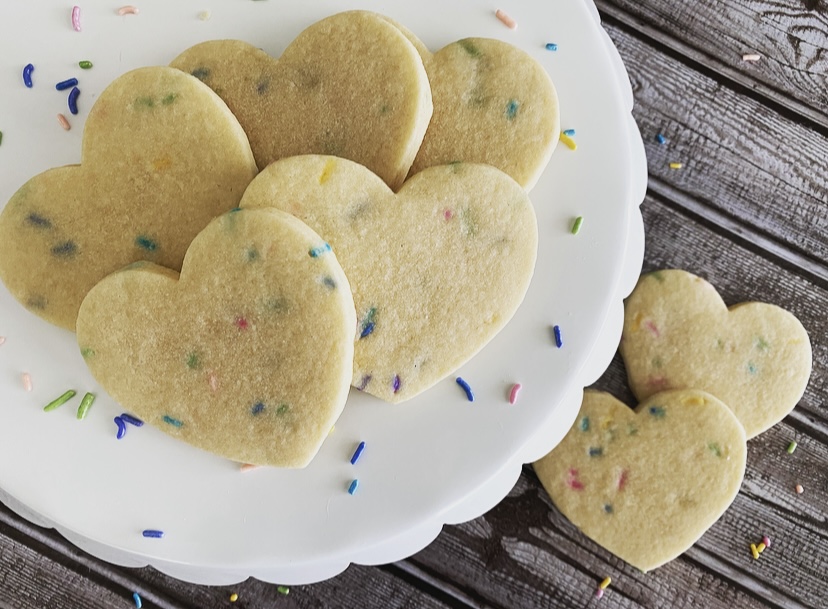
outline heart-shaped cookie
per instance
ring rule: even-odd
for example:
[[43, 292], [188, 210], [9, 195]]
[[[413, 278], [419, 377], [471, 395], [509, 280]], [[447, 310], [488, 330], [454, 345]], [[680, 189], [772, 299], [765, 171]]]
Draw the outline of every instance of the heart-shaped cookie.
[[308, 156], [286, 159], [271, 165], [252, 182], [241, 202], [242, 207], [278, 207], [302, 219], [330, 243], [349, 278], [353, 290], [358, 319], [353, 385], [391, 403], [406, 400], [438, 382], [473, 356], [508, 322], [524, 297], [533, 272], [537, 246], [537, 227], [533, 208], [524, 190], [505, 174], [489, 166], [462, 164], [430, 168], [407, 181], [397, 196], [374, 174], [356, 163], [332, 157]]
[[236, 207], [246, 186], [256, 174], [256, 166], [244, 132], [223, 101], [198, 80], [172, 68], [142, 68], [119, 77], [101, 95], [92, 108], [85, 124], [81, 165], [48, 170], [27, 182], [10, 200], [0, 216], [0, 277], [14, 296], [28, 308], [46, 320], [74, 331], [78, 309], [86, 293], [104, 276], [134, 261], [145, 259], [178, 270], [191, 241], [214, 217]]
[[170, 65], [194, 75], [211, 87], [227, 102], [248, 134], [257, 163], [262, 169], [275, 160], [295, 155], [311, 153], [330, 154], [350, 159], [367, 166], [396, 191], [405, 179], [421, 143], [432, 112], [431, 92], [422, 61], [413, 45], [393, 26], [377, 15], [363, 11], [350, 11], [329, 17], [307, 28], [288, 46], [278, 61], [248, 43], [231, 40], [205, 42], [183, 52]]
[[231, 212], [213, 221], [196, 237], [187, 253], [181, 274], [144, 262], [108, 276], [91, 290], [81, 306], [76, 335], [86, 362], [96, 379], [124, 408], [173, 436], [212, 452], [240, 462], [287, 467], [303, 467], [312, 459], [343, 408], [349, 389], [352, 367], [355, 314], [348, 281], [326, 243], [302, 222], [283, 212], [273, 209]]
[[550, 453], [534, 464], [535, 471], [552, 500], [564, 515], [595, 542], [645, 572], [659, 566], [683, 553], [722, 515], [738, 493], [746, 466], [746, 440], [743, 428], [728, 407], [711, 395], [696, 390], [678, 390], [654, 395], [633, 410], [607, 393], [586, 390], [578, 418], [562, 442]]
[[805, 391], [811, 371], [812, 353], [809, 338], [801, 323], [790, 313], [776, 306], [762, 303], [744, 303], [728, 308], [714, 288], [701, 278], [681, 270], [663, 270], [644, 275], [626, 302], [623, 336], [620, 348], [632, 390], [640, 401], [664, 389], [696, 388], [715, 395], [731, 408], [744, 427], [748, 438], [752, 438], [781, 420], [793, 409]]
[[431, 86], [434, 112], [423, 142], [411, 168], [411, 176], [427, 167], [459, 161], [492, 165], [510, 175], [528, 191], [535, 185], [552, 154], [560, 136], [559, 104], [556, 91], [550, 78], [542, 66], [526, 52], [510, 44], [493, 39], [469, 38], [457, 41], [433, 54], [410, 30], [388, 18], [411, 41], [421, 55]]

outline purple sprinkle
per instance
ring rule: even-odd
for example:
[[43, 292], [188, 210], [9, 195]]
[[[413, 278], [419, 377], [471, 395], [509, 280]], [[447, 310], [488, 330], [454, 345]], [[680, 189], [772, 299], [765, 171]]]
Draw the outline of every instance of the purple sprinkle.
[[148, 538], [164, 538], [164, 532], [159, 530], [155, 530], [147, 529], [142, 532], [143, 537]]
[[361, 380], [360, 385], [355, 388], [360, 391], [364, 391], [372, 379], [372, 375], [364, 375]]
[[553, 328], [554, 337], [557, 348], [562, 348], [563, 344], [562, 336], [560, 326], [556, 325]]
[[22, 75], [24, 84], [27, 88], [33, 88], [32, 73], [34, 70], [34, 66], [30, 63], [24, 67]]
[[401, 384], [401, 380], [399, 376], [400, 375], [395, 375], [392, 386], [394, 395], [395, 394], [399, 391]]
[[467, 382], [461, 377], [456, 377], [456, 383], [463, 389], [466, 394], [468, 401], [473, 402], [474, 400], [474, 395], [471, 388]]
[[124, 421], [121, 416], [117, 416], [113, 419], [118, 428], [117, 432], [117, 436], [116, 436], [118, 440], [122, 439], [126, 434], [126, 425]]
[[365, 443], [363, 440], [357, 447], [351, 458], [350, 463], [354, 466], [360, 458], [363, 451], [365, 447]]
[[61, 91], [74, 87], [78, 84], [78, 80], [75, 78], [71, 78], [60, 82], [55, 85], [56, 90]]
[[144, 422], [136, 417], [133, 416], [127, 413], [124, 413], [119, 416], [124, 422], [130, 424], [134, 426], [139, 427], [143, 426]]
[[69, 94], [68, 99], [68, 106], [71, 114], [75, 115], [79, 114], [78, 113], [77, 101], [80, 94], [80, 90], [76, 87], [74, 87]]
[[351, 495], [354, 495], [358, 487], [359, 483], [358, 479], [354, 479], [351, 483], [348, 489], [348, 493]]

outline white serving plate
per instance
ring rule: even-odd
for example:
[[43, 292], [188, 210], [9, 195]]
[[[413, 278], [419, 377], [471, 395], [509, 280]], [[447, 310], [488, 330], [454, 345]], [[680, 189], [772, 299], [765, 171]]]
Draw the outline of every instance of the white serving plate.
[[[264, 469], [241, 474], [237, 465], [189, 447], [152, 428], [131, 429], [123, 441], [116, 440], [113, 418], [122, 411], [96, 384], [84, 365], [71, 333], [52, 327], [27, 312], [0, 286], [0, 401], [0, 500], [36, 524], [54, 528], [79, 547], [110, 562], [131, 566], [151, 565], [177, 578], [205, 584], [231, 584], [249, 577], [286, 584], [309, 583], [331, 577], [352, 563], [377, 564], [404, 558], [428, 544], [445, 524], [472, 519], [494, 506], [513, 486], [522, 464], [540, 458], [560, 441], [578, 412], [582, 390], [605, 370], [619, 342], [623, 300], [637, 280], [643, 257], [643, 231], [639, 207], [647, 185], [642, 142], [631, 116], [632, 95], [622, 63], [600, 24], [592, 0], [510, 0], [501, 6], [519, 23], [513, 32], [494, 17], [496, 6], [474, 0], [437, 1], [319, 0], [315, 2], [216, 0], [141, 0], [139, 15], [118, 16], [110, 1], [86, 0], [82, 3], [82, 32], [72, 31], [69, 6], [61, 0], [43, 0], [6, 7], [6, 28], [0, 43], [0, 206], [31, 176], [53, 166], [79, 162], [83, 119], [96, 96], [118, 75], [142, 65], [166, 64], [184, 48], [206, 39], [239, 37], [277, 56], [306, 25], [335, 12], [355, 8], [380, 11], [404, 24], [434, 50], [470, 35], [498, 38], [524, 48], [544, 65], [559, 91], [563, 128], [576, 128], [577, 152], [560, 146], [531, 196], [538, 216], [540, 239], [536, 272], [525, 302], [507, 328], [458, 373], [472, 384], [477, 400], [470, 404], [451, 378], [403, 405], [391, 406], [354, 391], [336, 429], [311, 465], [301, 472]], [[74, 75], [82, 81], [81, 113], [65, 133], [54, 117], [65, 110], [65, 95], [55, 91], [53, 84]], [[75, 420], [78, 399], [50, 414], [41, 407], [68, 388], [99, 395], [86, 421]], [[24, 88], [20, 72], [29, 61], [35, 65], [35, 89]], [[515, 381], [523, 385], [517, 405], [509, 405], [506, 394]], [[564, 346], [557, 350], [550, 331], [555, 323], [563, 328]], [[368, 444], [358, 465], [348, 463], [357, 442]], [[20, 378], [24, 370], [31, 374], [35, 390], [25, 393]], [[142, 529], [164, 529], [164, 539], [145, 539]], [[585, 216], [579, 236], [569, 234], [573, 218]], [[76, 67], [82, 58], [95, 62], [88, 72]], [[346, 489], [354, 477], [361, 481], [353, 497]], [[198, 13], [210, 9], [212, 18], [203, 22]], [[546, 42], [558, 43], [557, 52], [545, 50]]]

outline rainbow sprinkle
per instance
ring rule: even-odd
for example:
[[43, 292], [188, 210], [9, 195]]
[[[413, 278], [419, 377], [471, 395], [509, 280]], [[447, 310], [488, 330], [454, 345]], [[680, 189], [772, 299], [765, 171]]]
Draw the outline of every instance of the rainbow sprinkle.
[[76, 391], [72, 390], [68, 390], [63, 394], [59, 397], [49, 403], [43, 408], [44, 412], [49, 412], [58, 408], [66, 403], [70, 400], [76, 395]]
[[361, 441], [355, 450], [352, 457], [351, 456], [350, 462], [353, 466], [357, 463], [361, 456], [364, 450], [365, 446], [365, 442]]
[[146, 538], [164, 538], [164, 532], [160, 530], [147, 529], [147, 530], [142, 531], [142, 536]]
[[359, 485], [359, 483], [358, 479], [353, 479], [348, 489], [348, 493], [351, 495], [354, 495]]
[[469, 402], [474, 402], [474, 395], [472, 390], [469, 384], [461, 377], [457, 377], [456, 382], [464, 391], [466, 395]]

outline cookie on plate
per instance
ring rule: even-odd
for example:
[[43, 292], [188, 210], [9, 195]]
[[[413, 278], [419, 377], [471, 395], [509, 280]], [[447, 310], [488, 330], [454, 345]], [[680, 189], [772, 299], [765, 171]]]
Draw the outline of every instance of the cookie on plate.
[[508, 322], [523, 299], [533, 273], [537, 247], [537, 227], [533, 207], [524, 190], [507, 175], [489, 166], [460, 163], [430, 168], [409, 179], [396, 196], [377, 176], [356, 163], [338, 158], [314, 155], [289, 158], [272, 164], [252, 182], [241, 202], [242, 208], [277, 207], [299, 217], [331, 244], [351, 282], [358, 318], [353, 385], [388, 402], [401, 402], [424, 391], [458, 368], [482, 348]]
[[79, 310], [77, 340], [90, 371], [109, 394], [126, 409], [169, 434], [205, 450], [245, 463], [297, 468], [305, 466], [316, 453], [343, 408], [349, 390], [353, 361], [355, 312], [347, 278], [326, 243], [302, 222], [282, 211], [270, 210], [234, 210], [214, 220], [196, 237], [186, 255], [181, 274], [150, 263], [139, 263], [108, 276], [90, 291]]
[[774, 305], [752, 302], [727, 307], [715, 289], [705, 280], [682, 270], [663, 270], [644, 275], [625, 303], [625, 320], [620, 350], [625, 364], [631, 389], [640, 401], [663, 389], [693, 388], [707, 391], [725, 402], [734, 412], [745, 428], [748, 438], [752, 438], [781, 420], [793, 409], [804, 393], [810, 376], [812, 361], [811, 345], [806, 331], [794, 315]]
[[432, 89], [434, 114], [411, 170], [412, 175], [427, 167], [459, 161], [492, 165], [511, 176], [528, 191], [534, 186], [551, 157], [560, 136], [560, 122], [558, 97], [551, 79], [539, 62], [518, 47], [495, 39], [469, 38], [455, 41], [434, 54], [411, 32], [401, 24], [389, 19], [411, 41], [421, 55]]
[[277, 59], [247, 43], [233, 40], [209, 41], [187, 49], [172, 62], [171, 66], [195, 75], [217, 92], [233, 111], [248, 134], [258, 166], [262, 169], [275, 160], [299, 154], [315, 153], [341, 156], [367, 166], [395, 190], [403, 183], [419, 148], [432, 113], [431, 91], [422, 61], [413, 45], [393, 26], [378, 15], [363, 11], [349, 11], [323, 19], [304, 30]]
[[85, 125], [80, 165], [51, 169], [31, 179], [13, 195], [0, 216], [0, 277], [15, 298], [43, 319], [73, 331], [79, 306], [89, 290], [108, 274], [136, 260], [147, 260], [178, 270], [191, 241], [214, 217], [236, 207], [245, 189], [257, 171], [246, 135], [223, 101], [197, 79], [168, 67], [138, 69], [121, 76], [105, 89], [91, 109]]
[[564, 440], [546, 456], [534, 464], [538, 477], [558, 509], [586, 535], [611, 552], [645, 572], [664, 564], [687, 550], [721, 516], [737, 495], [746, 467], [746, 438], [742, 426], [727, 406], [715, 397], [697, 390], [678, 390], [656, 394], [640, 404], [634, 411], [607, 393], [587, 390], [584, 395], [581, 411]]

